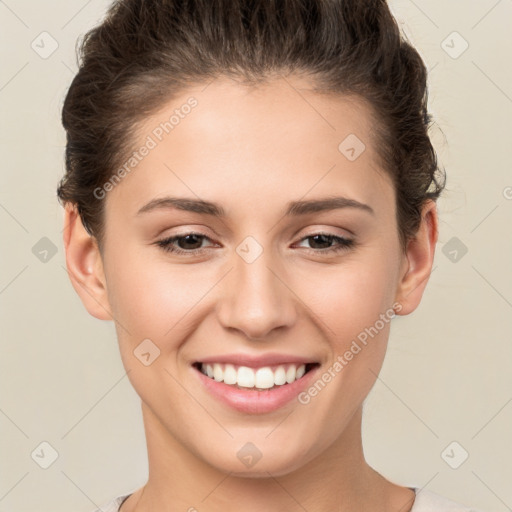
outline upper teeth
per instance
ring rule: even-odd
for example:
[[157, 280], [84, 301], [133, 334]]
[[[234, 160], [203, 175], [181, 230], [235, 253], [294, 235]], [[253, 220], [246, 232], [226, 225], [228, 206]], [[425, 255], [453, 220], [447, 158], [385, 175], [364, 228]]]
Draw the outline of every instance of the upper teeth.
[[226, 384], [237, 385], [241, 387], [266, 389], [271, 388], [275, 385], [282, 385], [286, 383], [291, 383], [303, 376], [305, 372], [305, 365], [289, 364], [287, 370], [283, 364], [279, 366], [274, 370], [270, 367], [263, 367], [256, 369], [244, 366], [235, 367], [233, 364], [221, 364], [217, 363], [211, 364], [206, 364], [202, 363], [200, 368], [203, 373], [219, 382], [223, 381]]

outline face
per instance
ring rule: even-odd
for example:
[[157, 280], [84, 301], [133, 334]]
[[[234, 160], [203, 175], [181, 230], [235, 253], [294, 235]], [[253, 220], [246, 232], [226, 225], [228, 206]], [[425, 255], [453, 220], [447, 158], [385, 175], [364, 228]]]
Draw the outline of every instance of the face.
[[[132, 384], [142, 400], [147, 429], [161, 440], [177, 445], [213, 467], [247, 476], [283, 475], [314, 459], [347, 434], [348, 427], [374, 383], [385, 354], [394, 305], [398, 313], [407, 257], [400, 252], [395, 209], [395, 193], [390, 179], [378, 166], [372, 139], [373, 122], [368, 107], [358, 98], [321, 96], [309, 90], [311, 85], [297, 78], [274, 81], [252, 90], [226, 78], [186, 90], [141, 125], [135, 151], [145, 145], [150, 148], [125, 177], [108, 191], [105, 200], [106, 228], [102, 264], [105, 280], [105, 304], [115, 320], [122, 360]], [[214, 379], [202, 374], [196, 363], [211, 361]], [[307, 372], [294, 381], [293, 369], [307, 363]], [[262, 456], [255, 464], [241, 463], [243, 455]], [[273, 386], [261, 391], [250, 386], [253, 374], [260, 387]], [[221, 382], [234, 374], [241, 386]], [[178, 108], [171, 128], [162, 129]], [[216, 369], [214, 362], [234, 364], [226, 369], [222, 364]]]

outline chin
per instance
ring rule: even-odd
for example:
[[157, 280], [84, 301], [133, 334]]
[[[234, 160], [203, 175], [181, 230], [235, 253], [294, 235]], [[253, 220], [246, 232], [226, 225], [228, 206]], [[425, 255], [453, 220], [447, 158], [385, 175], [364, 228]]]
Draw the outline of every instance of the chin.
[[[253, 459], [251, 460], [250, 455], [251, 449], [248, 449], [244, 452], [238, 448], [237, 452], [241, 451], [240, 455], [236, 453], [232, 456], [228, 457], [224, 456], [220, 457], [213, 456], [210, 460], [205, 459], [207, 463], [213, 466], [219, 471], [241, 478], [264, 478], [284, 476], [298, 469], [308, 462], [304, 458], [304, 448], [298, 447], [295, 454], [283, 452], [283, 449], [270, 448], [270, 454], [263, 449], [258, 452], [253, 448]], [[276, 453], [272, 453], [271, 450], [276, 450]]]

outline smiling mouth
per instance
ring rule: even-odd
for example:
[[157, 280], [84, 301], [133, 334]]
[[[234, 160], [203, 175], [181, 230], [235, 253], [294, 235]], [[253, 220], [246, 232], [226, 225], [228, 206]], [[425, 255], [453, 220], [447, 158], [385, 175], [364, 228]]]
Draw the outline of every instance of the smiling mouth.
[[192, 366], [204, 375], [218, 382], [221, 382], [232, 387], [244, 390], [253, 390], [264, 391], [288, 385], [300, 379], [310, 371], [320, 365], [318, 362], [302, 364], [288, 363], [256, 368], [240, 365], [217, 363], [205, 364], [201, 362], [195, 362]]

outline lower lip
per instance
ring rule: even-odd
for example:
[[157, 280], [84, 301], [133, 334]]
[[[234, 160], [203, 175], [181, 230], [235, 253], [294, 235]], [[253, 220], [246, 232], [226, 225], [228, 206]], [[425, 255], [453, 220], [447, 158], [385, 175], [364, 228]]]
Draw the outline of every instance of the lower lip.
[[194, 371], [209, 392], [220, 401], [241, 412], [251, 414], [259, 414], [268, 413], [276, 410], [283, 406], [292, 400], [302, 391], [310, 385], [310, 383], [316, 374], [319, 366], [314, 367], [300, 378], [292, 383], [273, 387], [273, 388], [260, 391], [251, 388], [243, 389], [217, 381], [205, 375], [197, 368], [193, 366]]

